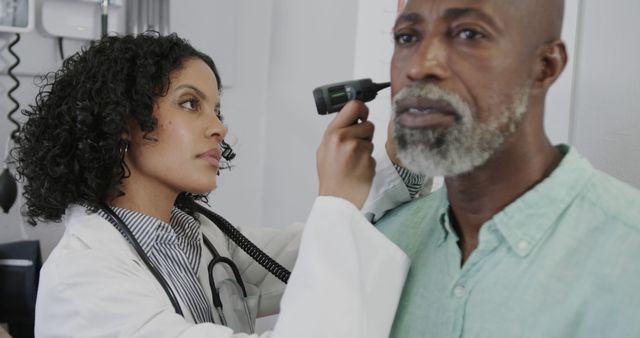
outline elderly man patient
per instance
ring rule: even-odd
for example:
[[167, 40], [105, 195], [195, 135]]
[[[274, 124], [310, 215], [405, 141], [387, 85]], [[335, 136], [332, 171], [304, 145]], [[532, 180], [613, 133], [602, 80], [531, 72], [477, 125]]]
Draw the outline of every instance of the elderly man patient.
[[391, 159], [411, 171], [428, 177], [445, 176], [445, 188], [405, 204], [388, 213], [375, 225], [411, 257], [411, 268], [392, 331], [393, 337], [467, 337], [482, 338], [522, 337], [559, 338], [582, 337], [640, 337], [640, 263], [640, 192], [596, 169], [571, 146], [550, 144], [543, 127], [545, 96], [568, 62], [565, 44], [560, 40], [564, 5], [563, 0], [409, 0], [393, 27], [395, 47], [391, 65], [393, 109], [391, 146], [398, 152]]

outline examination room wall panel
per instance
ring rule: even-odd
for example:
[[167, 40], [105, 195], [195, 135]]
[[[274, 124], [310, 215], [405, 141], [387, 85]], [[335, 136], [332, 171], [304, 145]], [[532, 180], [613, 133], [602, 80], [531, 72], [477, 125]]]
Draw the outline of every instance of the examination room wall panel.
[[[261, 187], [264, 134], [264, 120], [267, 113], [267, 88], [268, 82], [273, 0], [234, 0], [233, 20], [228, 20], [229, 27], [216, 27], [215, 18], [207, 20], [216, 9], [216, 3], [229, 2], [228, 0], [179, 0], [182, 7], [178, 14], [192, 21], [192, 13], [200, 13], [195, 17], [199, 22], [200, 30], [181, 31], [181, 27], [177, 26], [171, 29], [199, 43], [206, 43], [212, 34], [216, 34], [220, 37], [219, 42], [199, 47], [211, 54], [215, 61], [219, 50], [226, 48], [235, 48], [235, 63], [232, 74], [222, 76], [223, 89], [221, 100], [221, 109], [228, 131], [227, 139], [237, 154], [231, 169], [224, 171], [218, 176], [216, 189], [209, 198], [210, 205], [233, 224], [239, 226], [260, 226], [261, 196], [259, 192]], [[221, 8], [227, 8], [229, 3]], [[234, 34], [227, 33], [233, 30]]]
[[264, 143], [264, 152], [262, 198], [262, 224], [269, 226], [284, 226], [296, 221], [304, 221], [318, 192], [318, 183], [315, 161], [316, 150], [325, 128], [334, 116], [319, 116], [312, 95], [313, 88], [328, 83], [351, 79], [353, 72], [357, 1], [331, 0], [318, 1], [278, 0], [274, 2], [265, 138]]
[[640, 43], [638, 21], [640, 14], [640, 0], [615, 0], [609, 1], [583, 0], [581, 38], [579, 42], [574, 115], [572, 139], [574, 145], [599, 168], [640, 189], [640, 62]]

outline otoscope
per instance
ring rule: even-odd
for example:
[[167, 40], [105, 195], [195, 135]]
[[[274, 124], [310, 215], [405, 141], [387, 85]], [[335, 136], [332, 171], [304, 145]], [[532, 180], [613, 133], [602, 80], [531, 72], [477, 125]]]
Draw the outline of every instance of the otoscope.
[[390, 86], [390, 82], [380, 83], [375, 83], [370, 79], [361, 79], [331, 84], [319, 87], [313, 90], [313, 94], [319, 115], [325, 115], [339, 111], [349, 100], [359, 100], [364, 102], [368, 102], [374, 99], [379, 91]]

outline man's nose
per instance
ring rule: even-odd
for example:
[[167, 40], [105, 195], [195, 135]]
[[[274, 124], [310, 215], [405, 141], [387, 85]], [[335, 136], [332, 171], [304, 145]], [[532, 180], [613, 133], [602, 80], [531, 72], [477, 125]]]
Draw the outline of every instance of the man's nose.
[[409, 79], [413, 81], [433, 81], [438, 82], [450, 77], [450, 70], [448, 64], [448, 49], [445, 41], [437, 37], [432, 38], [423, 40], [412, 57], [408, 75]]

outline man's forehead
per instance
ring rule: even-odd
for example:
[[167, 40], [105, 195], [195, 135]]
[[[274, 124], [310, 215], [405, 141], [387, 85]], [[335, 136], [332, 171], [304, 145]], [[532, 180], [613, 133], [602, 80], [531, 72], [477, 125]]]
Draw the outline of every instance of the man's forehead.
[[403, 12], [398, 18], [397, 24], [408, 17], [413, 15], [413, 19], [428, 21], [433, 21], [445, 19], [447, 14], [462, 9], [481, 12], [491, 21], [504, 30], [526, 35], [534, 47], [556, 40], [561, 38], [565, 4], [565, 0], [409, 0]]
[[396, 25], [441, 22], [450, 22], [459, 18], [475, 18], [487, 23], [501, 32], [512, 32], [508, 35], [517, 36], [525, 33], [536, 46], [541, 42], [553, 40], [559, 38], [561, 33], [564, 4], [564, 0], [409, 0], [405, 7], [396, 20]]
[[409, 24], [416, 24], [441, 21], [448, 22], [461, 18], [476, 18], [481, 20], [500, 31], [505, 27], [505, 21], [509, 21], [508, 16], [505, 12], [506, 8], [500, 8], [494, 3], [503, 3], [503, 0], [410, 0], [406, 7], [396, 20], [396, 25]]
[[530, 23], [547, 31], [545, 35], [559, 37], [561, 31], [565, 0], [408, 0], [403, 11], [398, 18], [402, 19], [404, 15], [410, 15], [415, 19], [428, 20], [430, 21], [450, 17], [452, 13], [459, 14], [463, 10], [470, 13], [479, 12], [484, 14], [497, 21], [506, 22], [510, 21], [514, 24], [519, 25]]
[[[475, 11], [482, 12], [492, 15], [496, 15], [502, 12], [509, 12], [520, 6], [515, 4], [513, 0], [409, 0], [405, 6], [402, 14], [413, 13], [417, 14], [421, 16], [438, 17], [454, 14], [459, 14], [463, 11], [474, 13]], [[521, 3], [529, 0], [515, 0], [516, 3]]]

